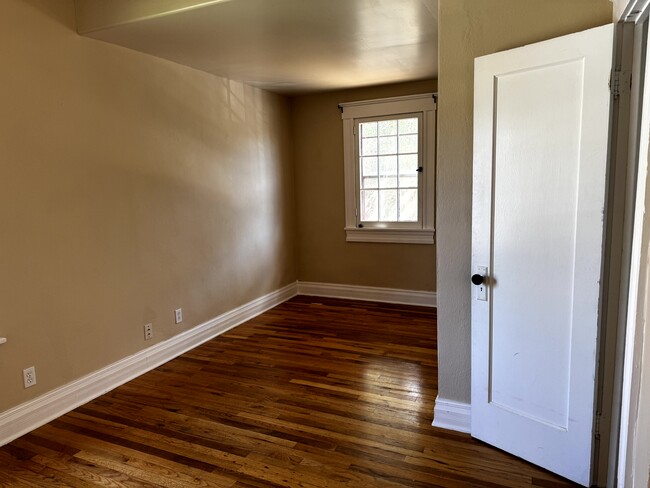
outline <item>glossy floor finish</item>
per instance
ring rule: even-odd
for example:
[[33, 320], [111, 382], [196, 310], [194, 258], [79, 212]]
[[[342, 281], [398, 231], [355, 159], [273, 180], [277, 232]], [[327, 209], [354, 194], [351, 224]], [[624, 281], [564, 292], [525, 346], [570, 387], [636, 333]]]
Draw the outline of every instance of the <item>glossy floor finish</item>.
[[102, 486], [235, 487], [239, 488], [286, 487], [467, 487], [572, 486], [559, 478], [461, 434], [430, 427], [436, 392], [436, 309], [306, 297], [297, 297], [64, 416], [0, 449], [0, 486]]

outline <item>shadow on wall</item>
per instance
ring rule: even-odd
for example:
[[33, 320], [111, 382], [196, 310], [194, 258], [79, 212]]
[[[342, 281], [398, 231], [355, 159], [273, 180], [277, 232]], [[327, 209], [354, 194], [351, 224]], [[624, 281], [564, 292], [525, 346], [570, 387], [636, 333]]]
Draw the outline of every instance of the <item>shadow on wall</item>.
[[[1, 94], [0, 144], [3, 148], [3, 176], [0, 182], [0, 215], [5, 233], [0, 242], [0, 300], [6, 312], [2, 333], [13, 338], [0, 359], [0, 384], [7, 385], [0, 401], [0, 411], [142, 349], [142, 324], [155, 321], [159, 340], [185, 330], [174, 325], [171, 313], [180, 303], [184, 309], [184, 327], [195, 325], [295, 281], [293, 173], [289, 135], [289, 105], [285, 98], [154, 57], [77, 35], [65, 21], [68, 2], [23, 2], [9, 2], [0, 20], [0, 77], [4, 82]], [[15, 372], [34, 363], [42, 372], [37, 387], [24, 391]]]
[[71, 30], [76, 34], [76, 21], [74, 0], [68, 0], [54, 2], [50, 0], [23, 0], [23, 2], [37, 10], [53, 21]]

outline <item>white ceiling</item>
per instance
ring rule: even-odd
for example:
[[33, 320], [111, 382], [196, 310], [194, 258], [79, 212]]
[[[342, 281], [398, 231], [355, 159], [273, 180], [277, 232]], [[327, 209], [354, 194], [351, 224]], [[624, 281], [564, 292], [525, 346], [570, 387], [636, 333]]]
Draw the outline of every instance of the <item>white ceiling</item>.
[[167, 0], [76, 0], [78, 29], [82, 34], [280, 93], [290, 94], [433, 78], [437, 77], [437, 0], [215, 0], [209, 1]]

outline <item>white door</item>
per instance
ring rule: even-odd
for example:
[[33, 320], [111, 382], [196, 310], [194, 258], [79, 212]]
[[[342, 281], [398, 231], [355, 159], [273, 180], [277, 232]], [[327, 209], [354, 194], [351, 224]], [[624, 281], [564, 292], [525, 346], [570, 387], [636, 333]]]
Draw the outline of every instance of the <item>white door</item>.
[[[484, 284], [472, 284], [472, 435], [489, 443], [586, 486], [590, 481], [594, 416], [596, 361], [602, 260], [610, 95], [609, 80], [612, 65], [613, 25], [603, 27], [476, 59], [475, 83], [472, 274], [484, 276]], [[472, 283], [481, 281], [480, 276], [472, 276]]]

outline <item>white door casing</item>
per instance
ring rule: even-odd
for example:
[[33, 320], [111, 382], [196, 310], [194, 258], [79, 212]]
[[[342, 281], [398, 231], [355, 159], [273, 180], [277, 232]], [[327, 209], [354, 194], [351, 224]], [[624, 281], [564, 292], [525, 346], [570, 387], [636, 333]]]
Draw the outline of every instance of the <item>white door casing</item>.
[[610, 97], [609, 78], [612, 65], [613, 25], [606, 26], [475, 59], [475, 82], [472, 274], [487, 266], [487, 300], [481, 300], [480, 287], [472, 285], [472, 435], [480, 439], [586, 486], [590, 481], [594, 418], [596, 360], [600, 302]]

